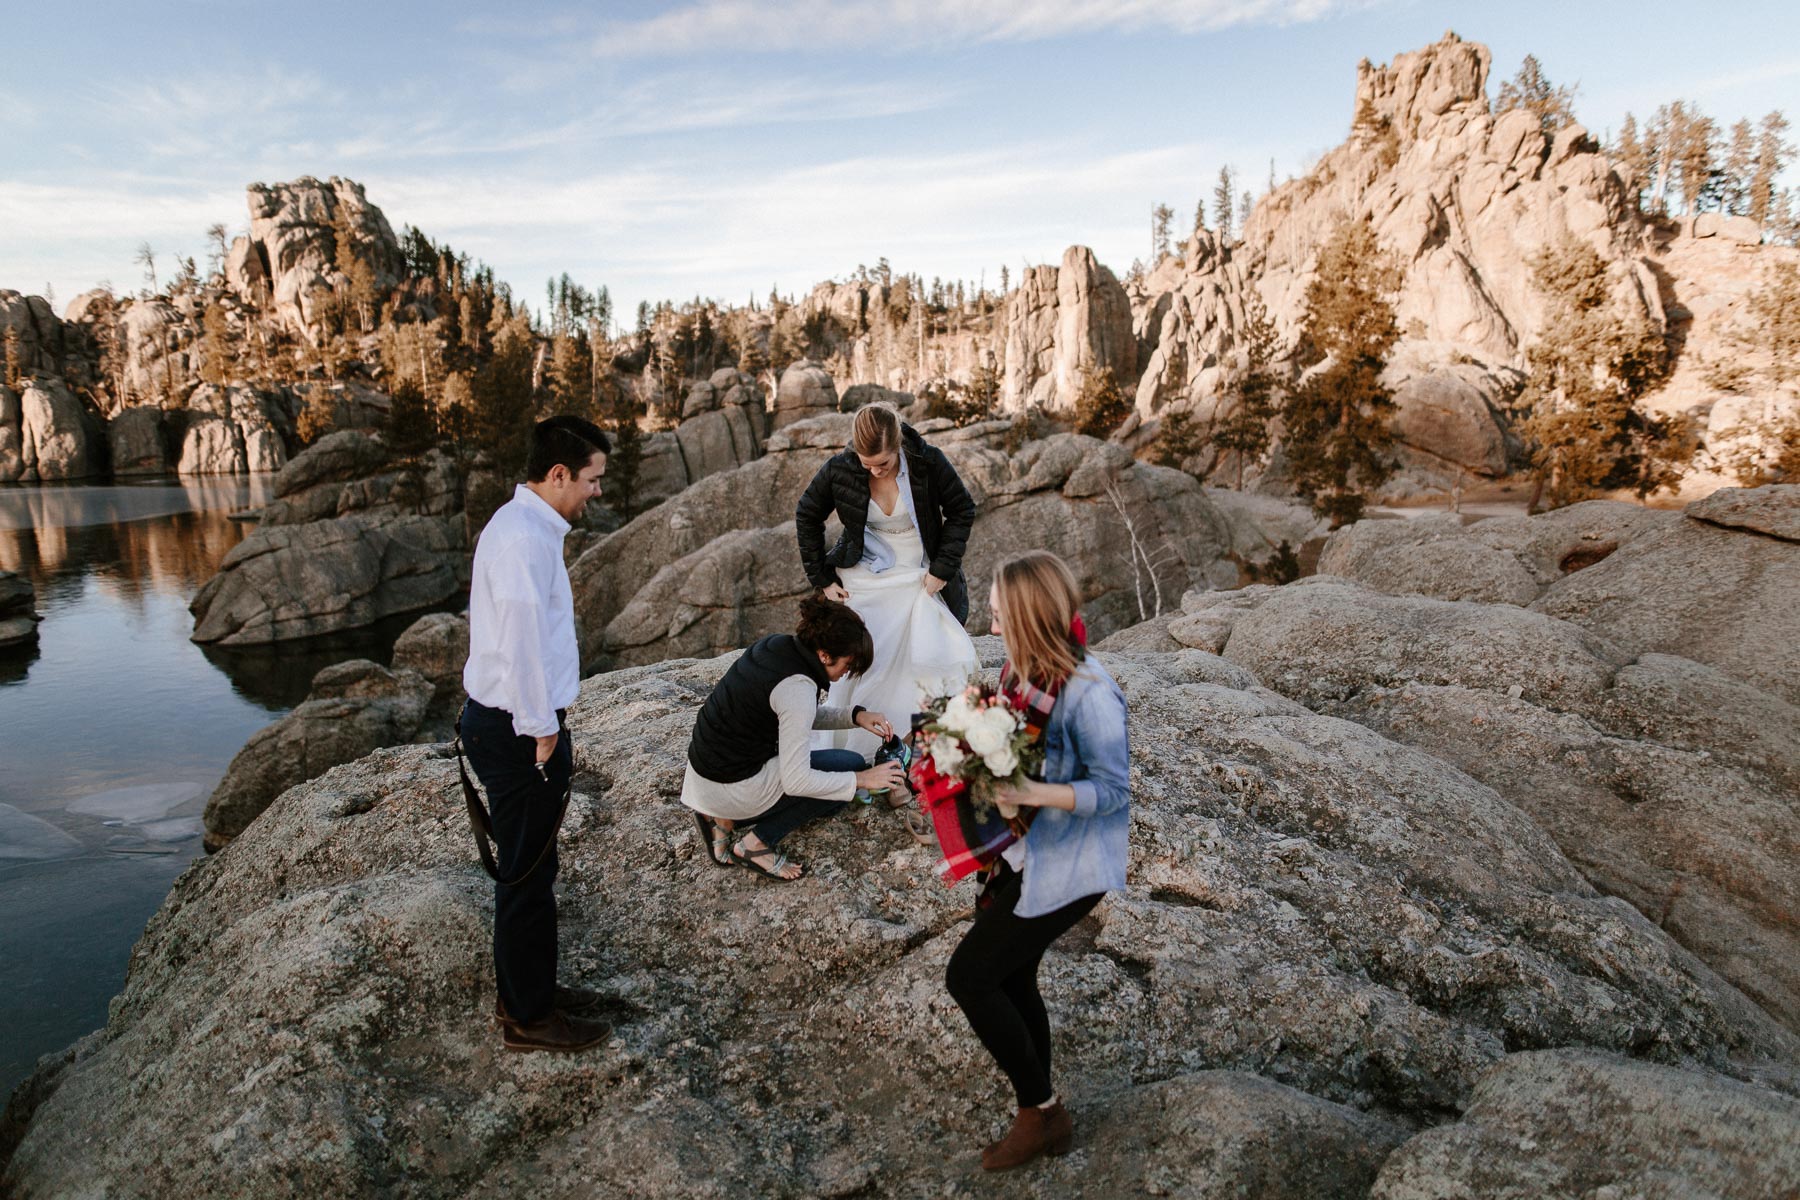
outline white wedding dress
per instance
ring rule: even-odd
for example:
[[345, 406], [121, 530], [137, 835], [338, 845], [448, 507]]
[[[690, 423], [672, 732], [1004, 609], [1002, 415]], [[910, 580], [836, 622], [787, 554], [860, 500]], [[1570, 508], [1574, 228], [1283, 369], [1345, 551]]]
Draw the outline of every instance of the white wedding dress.
[[[849, 593], [849, 605], [864, 621], [874, 645], [874, 663], [863, 676], [847, 676], [831, 686], [827, 703], [834, 706], [860, 705], [884, 716], [903, 737], [925, 697], [958, 687], [979, 668], [979, 660], [969, 635], [940, 598], [925, 591], [927, 568], [923, 544], [911, 513], [906, 482], [903, 477], [895, 512], [890, 517], [871, 499], [865, 537], [872, 550], [860, 565], [838, 569], [840, 581]], [[815, 737], [815, 748], [849, 748], [872, 758], [881, 740], [861, 729], [823, 731]]]

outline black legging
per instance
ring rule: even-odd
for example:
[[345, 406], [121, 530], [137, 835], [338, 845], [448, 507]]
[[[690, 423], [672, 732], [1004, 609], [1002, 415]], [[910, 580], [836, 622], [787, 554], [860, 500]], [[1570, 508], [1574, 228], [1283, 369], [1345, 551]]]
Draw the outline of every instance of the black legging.
[[1053, 1096], [1050, 1074], [1052, 1056], [1048, 1015], [1037, 985], [1037, 974], [1044, 951], [1097, 905], [1101, 894], [1086, 896], [1042, 916], [1026, 918], [1014, 914], [1023, 878], [1001, 864], [1004, 873], [991, 890], [992, 903], [977, 912], [974, 923], [952, 955], [946, 969], [946, 985], [980, 1041], [1010, 1079], [1020, 1108], [1043, 1104]]

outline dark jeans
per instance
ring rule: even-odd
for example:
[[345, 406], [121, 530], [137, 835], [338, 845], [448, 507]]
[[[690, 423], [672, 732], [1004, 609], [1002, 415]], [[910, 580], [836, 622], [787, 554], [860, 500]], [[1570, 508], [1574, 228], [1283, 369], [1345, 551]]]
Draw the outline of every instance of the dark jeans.
[[550, 1013], [557, 963], [557, 918], [553, 884], [560, 866], [554, 842], [561, 802], [572, 775], [572, 741], [565, 727], [546, 767], [547, 783], [537, 775], [535, 738], [514, 734], [511, 714], [469, 700], [463, 709], [460, 727], [465, 754], [486, 795], [494, 832], [500, 878], [514, 880], [544, 854], [543, 860], [518, 886], [495, 885], [494, 958], [498, 994], [508, 1016], [522, 1023], [536, 1022]]
[[[738, 828], [752, 827], [766, 846], [775, 847], [785, 835], [815, 820], [835, 814], [847, 806], [848, 802], [805, 796], [783, 795], [768, 809], [754, 818], [740, 820], [735, 823]], [[861, 771], [869, 765], [857, 752], [845, 749], [813, 750], [810, 759], [812, 769], [831, 772]]]
[[1044, 951], [1097, 905], [1101, 894], [1086, 896], [1045, 915], [1024, 919], [1013, 912], [1020, 896], [1021, 876], [1001, 864], [1004, 875], [994, 884], [990, 906], [978, 910], [973, 925], [951, 956], [946, 971], [946, 985], [978, 1038], [1012, 1083], [1019, 1108], [1045, 1103], [1052, 1096], [1050, 1027], [1047, 1011], [1038, 989], [1037, 975]]

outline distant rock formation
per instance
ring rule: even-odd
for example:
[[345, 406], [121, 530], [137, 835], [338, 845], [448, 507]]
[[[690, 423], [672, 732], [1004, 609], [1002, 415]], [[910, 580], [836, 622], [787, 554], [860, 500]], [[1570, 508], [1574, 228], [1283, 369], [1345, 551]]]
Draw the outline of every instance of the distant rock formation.
[[1072, 414], [1086, 378], [1093, 374], [1110, 370], [1116, 382], [1125, 387], [1137, 376], [1137, 344], [1132, 325], [1131, 301], [1117, 279], [1086, 247], [1074, 246], [1065, 251], [1059, 267], [1032, 267], [1007, 301], [1002, 406], [1013, 411], [1030, 405], [1061, 414]]
[[744, 465], [762, 455], [770, 424], [761, 392], [753, 378], [733, 368], [719, 368], [708, 380], [695, 383], [682, 402], [677, 428], [660, 431], [645, 439], [633, 503], [636, 508], [653, 507], [709, 475]]
[[250, 233], [233, 241], [226, 263], [227, 281], [246, 302], [263, 296], [295, 333], [311, 338], [318, 318], [312, 310], [314, 289], [345, 282], [337, 268], [336, 230], [348, 229], [359, 258], [370, 267], [376, 288], [391, 287], [401, 275], [401, 253], [393, 231], [381, 209], [368, 201], [362, 184], [335, 176], [322, 183], [310, 176], [275, 185], [251, 184], [246, 191], [250, 214]]

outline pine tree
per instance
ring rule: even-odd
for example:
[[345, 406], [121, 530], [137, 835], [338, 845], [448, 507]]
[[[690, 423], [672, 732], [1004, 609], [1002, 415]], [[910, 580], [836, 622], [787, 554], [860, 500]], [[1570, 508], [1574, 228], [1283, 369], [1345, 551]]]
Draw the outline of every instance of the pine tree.
[[525, 321], [519, 320], [504, 327], [496, 337], [493, 356], [477, 369], [470, 381], [473, 421], [477, 441], [491, 453], [496, 471], [504, 478], [520, 477], [524, 469], [536, 413], [532, 382], [536, 356], [534, 341]]
[[1651, 154], [1639, 135], [1637, 121], [1633, 114], [1627, 111], [1616, 138], [1607, 150], [1617, 166], [1619, 172], [1640, 211], [1644, 208], [1645, 190], [1651, 174]]
[[1193, 232], [1197, 237], [1205, 228], [1205, 200], [1203, 196], [1197, 200], [1194, 216], [1193, 227]]
[[0, 380], [10, 389], [17, 391], [21, 383], [23, 372], [23, 364], [21, 340], [17, 327], [8, 324], [4, 329], [3, 342], [4, 373]]
[[390, 404], [384, 435], [390, 454], [400, 461], [414, 461], [424, 455], [437, 443], [437, 429], [434, 411], [421, 388], [413, 380], [403, 380], [394, 387], [390, 395]]
[[1210, 439], [1221, 451], [1235, 455], [1235, 489], [1242, 491], [1246, 465], [1259, 461], [1271, 442], [1271, 424], [1281, 409], [1274, 363], [1278, 349], [1278, 335], [1259, 296], [1253, 290], [1245, 307], [1246, 320], [1242, 338], [1245, 359], [1239, 372], [1231, 384], [1225, 414], [1214, 422]]
[[1528, 413], [1524, 426], [1540, 488], [1535, 498], [1554, 508], [1627, 487], [1641, 497], [1678, 482], [1682, 461], [1690, 451], [1682, 422], [1647, 415], [1634, 402], [1667, 374], [1668, 352], [1659, 330], [1643, 314], [1623, 315], [1612, 303], [1606, 263], [1589, 244], [1570, 238], [1543, 251], [1533, 263], [1533, 279], [1545, 299], [1546, 313], [1541, 338], [1529, 351], [1530, 372], [1521, 400]]
[[1671, 148], [1675, 180], [1682, 194], [1684, 216], [1692, 217], [1716, 197], [1717, 126], [1715, 122], [1701, 113], [1696, 106], [1684, 110], [1684, 119], [1678, 123], [1673, 132]]
[[1231, 238], [1233, 229], [1234, 173], [1228, 165], [1221, 167], [1213, 195], [1213, 210], [1221, 241], [1228, 242]]
[[1541, 65], [1534, 55], [1527, 54], [1513, 79], [1501, 84], [1494, 107], [1495, 114], [1521, 109], [1534, 113], [1538, 118], [1541, 130], [1546, 137], [1552, 137], [1563, 128], [1574, 123], [1573, 102], [1574, 88], [1553, 86], [1543, 73]]
[[1194, 422], [1192, 414], [1184, 410], [1165, 410], [1159, 421], [1157, 433], [1152, 443], [1152, 458], [1158, 465], [1184, 470], [1186, 462], [1200, 452], [1203, 447], [1201, 432]]
[[140, 242], [134, 261], [144, 267], [144, 275], [147, 288], [146, 295], [154, 294], [158, 287], [155, 263], [155, 252], [148, 242]]
[[1165, 204], [1157, 204], [1152, 211], [1152, 220], [1153, 262], [1159, 263], [1171, 253], [1170, 241], [1171, 225], [1174, 215], [1174, 210]]
[[1749, 188], [1747, 215], [1761, 224], [1768, 222], [1776, 195], [1775, 183], [1793, 157], [1794, 147], [1784, 140], [1789, 124], [1782, 111], [1774, 110], [1764, 116], [1760, 124], [1755, 158]]
[[1748, 119], [1741, 119], [1733, 125], [1720, 181], [1720, 195], [1722, 210], [1732, 215], [1745, 215], [1748, 211], [1755, 160], [1755, 135]]
[[1126, 394], [1116, 381], [1110, 367], [1086, 371], [1075, 407], [1075, 432], [1105, 440], [1130, 415], [1133, 405], [1132, 398]]
[[1337, 527], [1359, 518], [1365, 505], [1365, 490], [1382, 484], [1394, 470], [1389, 454], [1394, 440], [1390, 425], [1394, 402], [1380, 375], [1400, 333], [1390, 298], [1400, 283], [1400, 269], [1382, 251], [1367, 220], [1343, 220], [1321, 250], [1313, 281], [1306, 287], [1301, 339], [1309, 357], [1326, 360], [1289, 396], [1283, 408], [1284, 444], [1296, 490]]
[[235, 358], [235, 347], [231, 334], [227, 314], [221, 301], [215, 297], [207, 302], [202, 312], [202, 359], [200, 373], [201, 381], [217, 386], [225, 386], [230, 378]]
[[209, 273], [212, 277], [223, 278], [224, 265], [228, 255], [227, 237], [228, 233], [225, 224], [216, 223], [208, 227], [206, 233], [210, 248], [209, 259]]
[[963, 424], [986, 419], [994, 414], [1000, 398], [1001, 382], [999, 374], [986, 355], [971, 371], [968, 384], [964, 391], [965, 412], [957, 424]]

